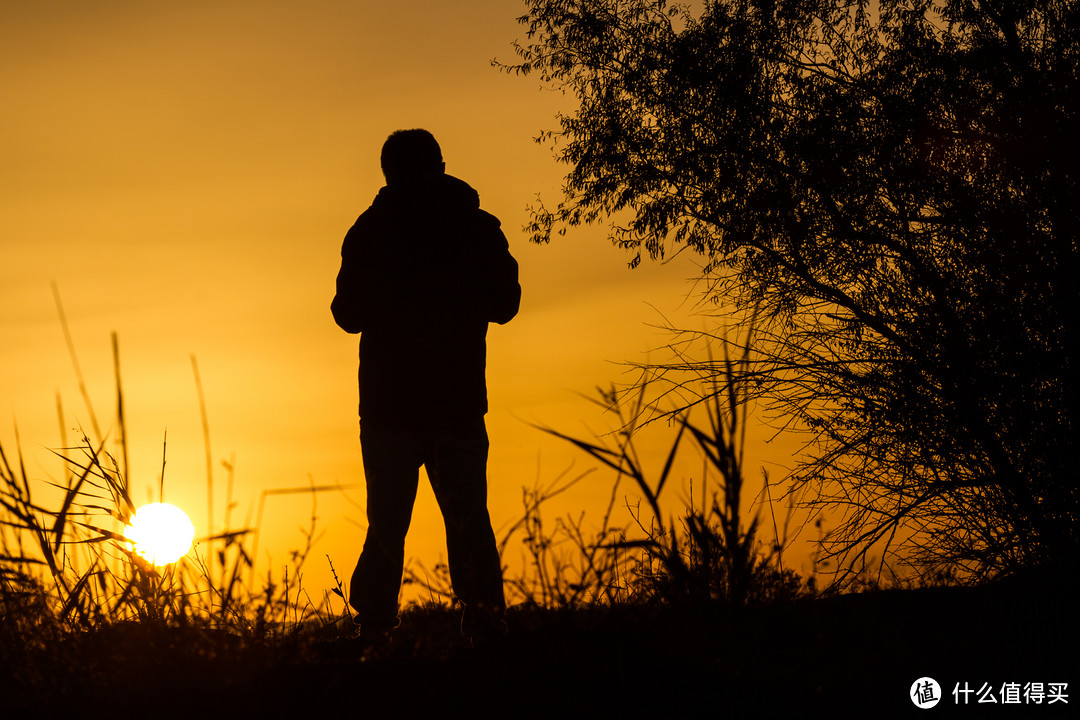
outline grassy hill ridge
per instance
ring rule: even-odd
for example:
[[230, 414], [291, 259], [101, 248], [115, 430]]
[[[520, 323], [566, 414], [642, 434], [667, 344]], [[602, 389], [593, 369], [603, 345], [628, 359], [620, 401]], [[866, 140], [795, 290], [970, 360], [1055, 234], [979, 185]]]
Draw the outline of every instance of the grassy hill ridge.
[[[188, 627], [156, 628], [130, 622], [71, 637], [29, 653], [8, 647], [4, 654], [3, 693], [8, 708], [95, 716], [115, 715], [120, 708], [149, 708], [156, 717], [308, 717], [339, 713], [344, 703], [370, 717], [422, 717], [464, 708], [481, 716], [548, 717], [643, 716], [695, 710], [722, 717], [777, 717], [779, 713], [892, 716], [923, 713], [906, 698], [912, 682], [925, 675], [939, 680], [944, 696], [938, 710], [957, 714], [951, 691], [955, 683], [1000, 685], [1006, 682], [1069, 682], [1075, 679], [1075, 663], [1066, 657], [1079, 640], [1067, 577], [1049, 582], [1017, 582], [983, 587], [877, 591], [757, 607], [715, 605], [550, 609], [515, 607], [507, 614], [511, 632], [487, 647], [470, 648], [456, 631], [456, 613], [444, 607], [416, 608], [403, 614], [402, 624], [385, 656], [361, 658], [342, 642], [318, 642], [301, 634], [270, 643], [246, 644], [237, 638]], [[1061, 716], [1074, 702], [1031, 707], [976, 704], [972, 695], [968, 713], [1007, 713], [1015, 717]]]

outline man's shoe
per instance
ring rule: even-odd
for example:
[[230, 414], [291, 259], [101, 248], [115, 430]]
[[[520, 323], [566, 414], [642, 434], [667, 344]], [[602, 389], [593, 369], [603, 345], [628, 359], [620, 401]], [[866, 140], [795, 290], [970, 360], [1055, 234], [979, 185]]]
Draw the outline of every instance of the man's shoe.
[[390, 647], [394, 626], [390, 625], [370, 623], [359, 623], [354, 640], [361, 660], [376, 659], [386, 656]]
[[508, 634], [508, 626], [502, 611], [483, 608], [471, 609], [467, 606], [462, 614], [461, 627], [462, 634], [473, 648], [487, 647], [495, 643]]

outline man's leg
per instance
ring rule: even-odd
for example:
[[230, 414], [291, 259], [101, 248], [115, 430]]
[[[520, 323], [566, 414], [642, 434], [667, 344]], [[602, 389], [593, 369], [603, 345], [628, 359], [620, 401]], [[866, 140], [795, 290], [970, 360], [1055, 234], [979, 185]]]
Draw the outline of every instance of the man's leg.
[[445, 521], [450, 574], [455, 594], [466, 606], [462, 628], [468, 633], [470, 624], [490, 622], [492, 618], [501, 618], [505, 605], [500, 558], [487, 507], [487, 475], [488, 439], [484, 422], [480, 420], [453, 428], [433, 431], [430, 449], [426, 457], [427, 472]]
[[356, 618], [362, 627], [378, 630], [388, 630], [396, 625], [399, 593], [404, 561], [404, 546], [417, 491], [419, 467], [421, 463], [416, 437], [406, 432], [361, 430], [361, 443], [366, 480], [368, 528], [362, 552], [350, 581], [350, 603], [357, 612]]

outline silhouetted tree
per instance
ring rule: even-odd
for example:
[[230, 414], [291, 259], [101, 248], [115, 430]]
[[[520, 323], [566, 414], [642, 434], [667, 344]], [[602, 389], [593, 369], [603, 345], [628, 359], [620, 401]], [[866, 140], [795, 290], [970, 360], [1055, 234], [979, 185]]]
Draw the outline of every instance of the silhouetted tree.
[[[1075, 559], [1080, 508], [1074, 463], [1075, 326], [1070, 315], [1077, 299], [1077, 127], [1080, 12], [1075, 0], [947, 0], [940, 6], [925, 0], [720, 0], [694, 10], [657, 0], [527, 0], [527, 40], [516, 47], [521, 62], [507, 69], [534, 76], [576, 98], [576, 111], [558, 118], [559, 128], [540, 135], [569, 168], [562, 201], [554, 209], [535, 207], [529, 229], [538, 243], [581, 223], [609, 222], [613, 241], [641, 258], [687, 246], [708, 259], [705, 275], [716, 298], [746, 314], [757, 308], [756, 382], [815, 441], [795, 479], [821, 502], [843, 509], [844, 523], [829, 537], [844, 568], [853, 569], [872, 552], [895, 553], [925, 570], [949, 569], [976, 579], [1033, 565]], [[666, 369], [708, 374], [710, 365], [687, 361]]]

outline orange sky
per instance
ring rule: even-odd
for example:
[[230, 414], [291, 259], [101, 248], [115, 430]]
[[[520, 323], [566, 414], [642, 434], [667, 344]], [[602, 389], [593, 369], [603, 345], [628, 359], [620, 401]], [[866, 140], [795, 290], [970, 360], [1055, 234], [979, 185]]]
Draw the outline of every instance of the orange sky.
[[[623, 377], [620, 361], [655, 359], [667, 336], [650, 326], [663, 314], [696, 328], [688, 280], [697, 272], [692, 258], [627, 270], [628, 256], [610, 246], [598, 230], [579, 231], [546, 248], [529, 245], [520, 229], [537, 192], [556, 202], [561, 169], [531, 138], [551, 125], [563, 96], [489, 67], [492, 58], [511, 62], [522, 6], [506, 0], [420, 0], [410, 3], [242, 0], [163, 3], [46, 1], [7, 7], [0, 29], [0, 216], [3, 226], [0, 278], [0, 377], [0, 443], [11, 449], [17, 424], [30, 470], [40, 478], [57, 477], [61, 467], [44, 449], [60, 444], [55, 395], [61, 393], [69, 425], [90, 426], [66, 348], [49, 283], [58, 285], [97, 414], [110, 427], [114, 400], [110, 332], [119, 334], [136, 500], [149, 499], [160, 472], [163, 435], [168, 433], [165, 499], [184, 506], [204, 533], [206, 506], [205, 458], [191, 356], [198, 358], [209, 417], [221, 524], [226, 473], [218, 461], [235, 462], [233, 527], [242, 524], [263, 490], [336, 483], [363, 485], [356, 419], [356, 338], [336, 329], [329, 312], [342, 236], [383, 183], [377, 160], [382, 140], [398, 127], [426, 127], [441, 141], [448, 170], [477, 188], [484, 208], [500, 217], [520, 268], [524, 295], [518, 319], [489, 333], [490, 504], [496, 529], [519, 516], [522, 486], [554, 479], [571, 461], [586, 469], [586, 457], [528, 426], [531, 421], [582, 435], [609, 427], [595, 407], [579, 395]], [[350, 573], [363, 537], [363, 492], [319, 496], [320, 539], [305, 582], [315, 596], [328, 583], [327, 553], [342, 576]], [[283, 566], [310, 514], [306, 497], [268, 498], [260, 560]], [[422, 490], [407, 553], [431, 567], [443, 551], [440, 521], [430, 490]], [[606, 500], [610, 475], [598, 474], [551, 513]], [[790, 463], [781, 453], [760, 450], [758, 461]]]

